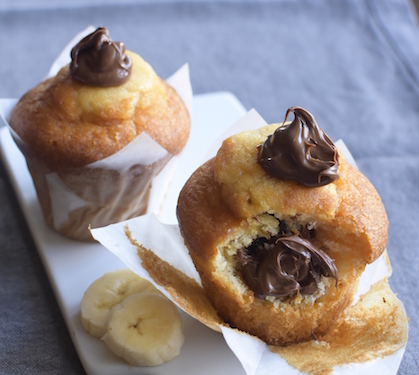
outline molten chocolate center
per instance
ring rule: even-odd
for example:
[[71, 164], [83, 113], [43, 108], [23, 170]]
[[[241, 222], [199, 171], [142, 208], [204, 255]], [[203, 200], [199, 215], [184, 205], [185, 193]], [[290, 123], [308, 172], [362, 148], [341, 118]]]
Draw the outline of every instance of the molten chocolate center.
[[284, 300], [297, 294], [307, 295], [316, 293], [321, 276], [332, 277], [337, 281], [338, 277], [338, 272], [333, 260], [322, 250], [314, 246], [307, 240], [296, 235], [286, 236], [279, 235], [270, 239], [258, 238], [249, 247], [240, 249], [237, 253], [236, 257], [241, 267], [242, 276], [250, 289], [260, 298], [271, 296]]

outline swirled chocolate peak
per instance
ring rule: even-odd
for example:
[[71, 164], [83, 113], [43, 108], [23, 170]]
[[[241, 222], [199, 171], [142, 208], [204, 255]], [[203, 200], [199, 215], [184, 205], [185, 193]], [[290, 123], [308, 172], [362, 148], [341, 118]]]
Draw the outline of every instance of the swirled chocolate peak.
[[103, 27], [99, 27], [98, 29], [84, 38], [72, 49], [71, 54], [70, 73], [73, 78], [88, 85], [106, 87], [118, 86], [128, 81], [132, 66], [131, 58], [125, 54], [125, 45], [121, 42], [115, 42], [111, 40], [108, 30]]
[[295, 117], [292, 123], [280, 127], [271, 135], [267, 139], [260, 147], [258, 157], [259, 164], [263, 167], [266, 172], [275, 177], [284, 180], [294, 180], [303, 185], [312, 187], [325, 185], [334, 181], [339, 178], [338, 172], [339, 166], [338, 154], [336, 146], [318, 125], [313, 115], [301, 107], [292, 107], [287, 110], [284, 122], [284, 124], [290, 112], [294, 113]]
[[337, 281], [338, 277], [338, 272], [333, 260], [325, 252], [311, 244], [311, 242], [296, 235], [276, 237], [269, 240], [262, 238], [256, 240], [247, 248], [240, 249], [236, 256], [241, 265], [243, 278], [250, 289], [260, 298], [271, 296], [283, 300], [297, 294], [308, 295], [316, 293], [321, 276], [332, 277]]

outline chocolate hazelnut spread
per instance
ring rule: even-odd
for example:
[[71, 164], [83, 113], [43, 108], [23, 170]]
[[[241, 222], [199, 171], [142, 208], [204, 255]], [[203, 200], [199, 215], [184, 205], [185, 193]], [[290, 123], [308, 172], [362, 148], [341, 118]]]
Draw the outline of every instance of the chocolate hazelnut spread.
[[325, 185], [338, 179], [339, 162], [337, 148], [330, 139], [318, 125], [313, 115], [301, 107], [290, 107], [287, 111], [284, 122], [284, 124], [290, 112], [294, 113], [295, 117], [292, 123], [280, 127], [260, 146], [258, 158], [258, 162], [263, 168], [268, 173], [272, 176], [284, 180], [294, 180], [303, 185], [313, 187]]
[[99, 27], [96, 31], [82, 39], [71, 51], [70, 73], [73, 78], [88, 85], [104, 87], [118, 86], [128, 81], [132, 66], [131, 58], [125, 54], [125, 45], [121, 42], [115, 42], [111, 40], [108, 30], [103, 27]]
[[271, 296], [283, 300], [296, 294], [309, 295], [317, 292], [321, 276], [332, 277], [337, 281], [338, 277], [338, 272], [333, 260], [323, 250], [319, 249], [306, 240], [296, 235], [286, 236], [279, 235], [270, 239], [258, 238], [247, 248], [243, 248], [238, 251], [236, 256], [241, 268], [243, 279], [251, 290], [260, 298]]

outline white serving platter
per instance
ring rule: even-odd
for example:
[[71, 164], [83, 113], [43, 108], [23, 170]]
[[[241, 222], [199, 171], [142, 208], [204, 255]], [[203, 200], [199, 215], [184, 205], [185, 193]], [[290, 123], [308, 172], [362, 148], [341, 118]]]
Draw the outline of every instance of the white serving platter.
[[[245, 374], [241, 364], [228, 347], [222, 335], [211, 330], [181, 311], [184, 325], [185, 341], [179, 356], [170, 362], [157, 367], [139, 368], [129, 366], [126, 362], [112, 354], [101, 341], [92, 337], [83, 330], [79, 315], [79, 306], [84, 292], [91, 283], [106, 272], [124, 267], [123, 263], [100, 244], [75, 242], [55, 233], [45, 224], [32, 181], [23, 156], [15, 144], [7, 127], [1, 127], [0, 132], [0, 153], [47, 274], [55, 294], [68, 329], [85, 371], [90, 375], [141, 374], [153, 375], [180, 374], [184, 375]], [[201, 164], [203, 160], [190, 156], [203, 154], [208, 147], [219, 139], [226, 129], [243, 115], [246, 111], [236, 97], [226, 91], [195, 96], [193, 102], [192, 125], [190, 139], [178, 161], [178, 166], [172, 182], [171, 194], [176, 195], [193, 171]], [[172, 206], [168, 211], [174, 214], [175, 206], [175, 199], [170, 199]]]

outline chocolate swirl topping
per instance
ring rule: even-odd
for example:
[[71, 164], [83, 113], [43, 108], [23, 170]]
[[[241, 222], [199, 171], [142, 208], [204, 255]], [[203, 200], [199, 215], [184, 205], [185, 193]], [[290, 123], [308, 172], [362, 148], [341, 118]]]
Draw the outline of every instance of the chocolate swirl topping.
[[291, 124], [279, 127], [260, 147], [258, 157], [258, 162], [263, 168], [268, 173], [272, 176], [284, 180], [294, 180], [303, 185], [313, 187], [325, 185], [339, 179], [338, 173], [339, 165], [337, 148], [330, 139], [318, 125], [312, 114], [300, 107], [291, 107], [287, 110], [284, 122], [284, 124], [290, 112], [294, 112], [295, 118]]
[[111, 40], [108, 30], [103, 27], [99, 27], [96, 31], [82, 39], [71, 51], [70, 75], [75, 79], [88, 85], [104, 87], [118, 86], [123, 84], [129, 79], [132, 66], [131, 58], [125, 54], [125, 45], [121, 42], [115, 42]]
[[240, 249], [237, 253], [236, 257], [241, 266], [242, 275], [249, 288], [260, 298], [271, 296], [283, 300], [298, 294], [308, 295], [317, 292], [320, 276], [332, 277], [338, 282], [338, 272], [333, 260], [323, 251], [317, 248], [307, 240], [295, 235], [289, 236], [279, 236], [270, 239], [260, 238], [256, 240], [247, 248]]

